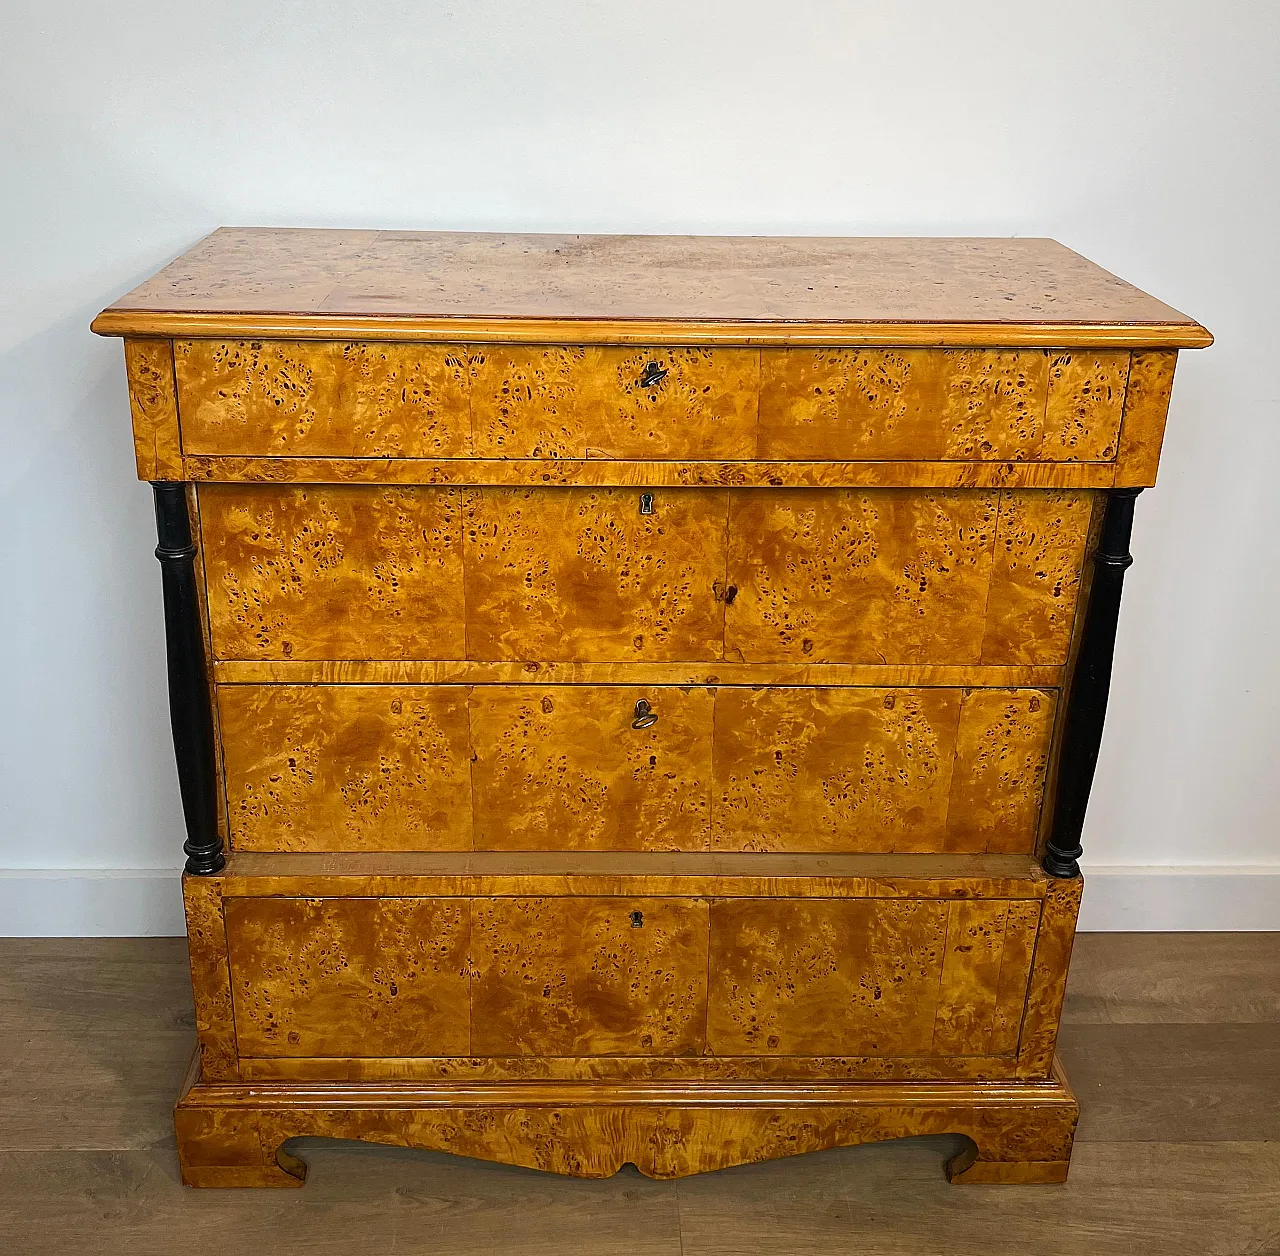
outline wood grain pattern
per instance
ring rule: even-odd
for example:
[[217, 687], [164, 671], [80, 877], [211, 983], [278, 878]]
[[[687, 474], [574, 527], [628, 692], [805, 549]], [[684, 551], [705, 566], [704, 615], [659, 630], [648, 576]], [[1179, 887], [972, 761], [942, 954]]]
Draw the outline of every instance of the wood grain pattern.
[[[746, 460], [754, 457], [760, 356], [753, 350], [689, 348], [495, 345], [473, 349], [471, 402], [476, 454], [480, 458], [593, 459], [665, 458]], [[640, 382], [650, 363], [666, 374], [648, 388]]]
[[1142, 351], [1133, 355], [1126, 392], [1124, 413], [1116, 462], [1115, 487], [1149, 487], [1155, 484], [1176, 366], [1177, 351]]
[[461, 900], [379, 898], [341, 899], [236, 898], [225, 903], [227, 948], [232, 978], [236, 1039], [244, 1056], [306, 1056], [350, 1053], [352, 1048], [390, 1055], [466, 1054], [469, 1046], [468, 987], [469, 905]]
[[282, 658], [371, 657], [463, 657], [464, 650], [460, 496], [455, 490], [374, 488], [252, 488], [235, 485], [202, 485], [198, 491], [212, 637], [216, 657]]
[[[816, 900], [786, 902], [738, 899], [713, 902], [711, 913], [711, 986], [709, 998], [708, 1043], [717, 1054], [840, 1055], [853, 1049], [866, 1056], [943, 1056], [986, 1055], [993, 1036], [1011, 1052], [1007, 1033], [992, 1035], [1003, 983], [1026, 986], [1036, 917], [1021, 912], [1014, 918], [1021, 934], [1004, 957], [1009, 902], [991, 901], [953, 903], [924, 899], [889, 902]], [[1002, 975], [1002, 958], [1008, 958], [1008, 972]]]
[[225, 878], [183, 875], [182, 885], [199, 1057], [202, 1074], [207, 1080], [233, 1080], [238, 1078], [236, 1038], [221, 891], [226, 883]]
[[1047, 461], [1072, 460], [1105, 461], [1115, 459], [1131, 356], [1124, 352], [1093, 352], [1078, 350], [1050, 355], [1044, 437], [1038, 453]]
[[466, 690], [458, 687], [304, 686], [218, 686], [217, 701], [222, 730], [233, 850], [277, 850], [470, 849], [472, 841], [471, 747]]
[[[476, 685], [221, 685], [218, 689], [233, 848], [241, 851], [518, 850], [930, 851], [1033, 852], [1053, 719], [1053, 694], [1016, 690]], [[643, 698], [658, 721], [650, 728], [632, 727], [636, 705]]]
[[929, 1054], [939, 998], [939, 975], [945, 942], [948, 904], [927, 900], [889, 901], [769, 901], [738, 899], [712, 904], [708, 1044], [717, 1055], [812, 1055], [857, 1053], [903, 1056]]
[[1212, 339], [1198, 324], [1050, 240], [539, 235], [222, 228], [98, 316], [93, 328], [101, 334], [249, 337], [311, 335], [326, 339], [392, 338], [574, 343], [698, 344], [715, 337], [730, 343], [1073, 345], [1204, 345]]
[[947, 905], [947, 931], [932, 1049], [939, 1056], [1013, 1054], [1017, 1048], [1040, 913], [1039, 903], [986, 901], [953, 902]]
[[772, 685], [838, 687], [1058, 687], [1064, 678], [1061, 667], [960, 665], [748, 664], [725, 662], [681, 664], [457, 660], [219, 660], [212, 669], [219, 684], [511, 684], [556, 686], [581, 684], [659, 686]]
[[985, 622], [980, 655], [981, 663], [999, 665], [1065, 663], [1068, 657], [1072, 627], [1080, 589], [1095, 496], [1088, 493], [1058, 492], [1010, 492], [1001, 495], [994, 558], [985, 603]]
[[179, 340], [173, 346], [180, 400], [184, 451], [203, 455], [464, 457], [470, 450], [469, 361], [465, 346], [342, 342]]
[[961, 696], [958, 690], [735, 688], [716, 693], [714, 848], [730, 850], [913, 850], [936, 846], [945, 831]]
[[1043, 804], [1058, 695], [1040, 690], [970, 690], [963, 695], [956, 739], [955, 767], [951, 778], [944, 838], [937, 845], [943, 849], [1032, 853], [1036, 848], [1037, 825]]
[[279, 1087], [274, 1096], [252, 1088], [188, 1083], [178, 1105], [179, 1147], [184, 1183], [199, 1186], [298, 1186], [305, 1176], [305, 1165], [282, 1148], [289, 1138], [319, 1135], [426, 1148], [580, 1177], [608, 1177], [630, 1162], [648, 1177], [671, 1178], [832, 1147], [926, 1133], [959, 1133], [973, 1142], [946, 1168], [951, 1182], [1059, 1182], [1065, 1180], [1079, 1108], [1064, 1078], [1048, 1086], [888, 1084], [807, 1088], [802, 1109], [776, 1087], [717, 1087], [695, 1106], [682, 1095], [654, 1087], [611, 1093], [607, 1089], [525, 1086], [474, 1088], [415, 1086], [381, 1087], [366, 1105], [351, 1088]]
[[182, 462], [182, 478], [197, 482], [447, 485], [472, 486], [666, 487], [833, 488], [1109, 488], [1116, 475], [1114, 463], [949, 462], [923, 461], [769, 461], [735, 462], [675, 460], [655, 461], [548, 459], [463, 459], [283, 458], [187, 455]]
[[623, 490], [484, 490], [467, 491], [464, 509], [464, 539], [468, 658], [605, 661], [712, 659], [720, 657], [723, 639], [723, 578], [727, 494], [710, 490], [683, 490], [654, 494], [653, 514], [640, 514], [640, 494]]
[[718, 849], [756, 850], [981, 851], [1033, 852], [1053, 725], [1054, 695], [1036, 691], [918, 690], [720, 689], [716, 697], [715, 802], [713, 808], [713, 845]]
[[707, 906], [697, 898], [666, 899], [646, 897], [599, 899], [481, 899], [473, 903], [472, 1051], [478, 1055], [698, 1055], [705, 1041], [707, 962]]
[[759, 456], [767, 458], [1006, 460], [1038, 457], [1044, 438], [1050, 360], [1044, 351], [828, 349], [820, 350], [765, 350], [761, 356]]
[[1047, 1077], [1052, 1067], [1083, 885], [1083, 878], [1050, 880], [1044, 899], [1031, 976], [1028, 988], [1019, 1055], [1018, 1077], [1028, 1079]]
[[124, 347], [138, 479], [151, 481], [184, 479], [172, 346], [167, 340], [127, 338]]
[[[553, 691], [524, 686], [473, 688], [469, 700], [473, 753], [472, 780], [475, 793], [474, 846], [478, 849], [698, 850], [707, 847], [711, 804], [713, 693], [703, 688], [563, 687]], [[631, 727], [638, 700], [649, 701], [658, 722], [648, 729]]]
[[223, 896], [349, 897], [386, 895], [400, 897], [608, 897], [613, 896], [799, 898], [1043, 898], [1053, 881], [1031, 857], [1016, 855], [907, 854], [558, 851], [231, 853], [222, 883]]
[[[549, 1081], [619, 1083], [662, 1081], [700, 1087], [709, 1083], [742, 1081], [803, 1082], [947, 1081], [951, 1082], [1016, 1080], [1017, 1056], [1009, 1052], [1003, 1055], [945, 1056], [717, 1056], [708, 1054], [682, 1057], [631, 1055], [555, 1056], [538, 1055], [449, 1057], [399, 1057], [353, 1056], [244, 1058], [240, 1062], [240, 1079], [260, 1082], [335, 1082], [366, 1083], [414, 1081], [472, 1083]], [[1020, 1018], [1014, 1026], [1014, 1046]]]
[[950, 663], [1061, 664], [1065, 660], [1092, 503], [1090, 494], [1074, 493], [785, 490], [767, 494], [731, 493], [727, 581], [740, 591], [726, 614], [725, 657], [750, 662]]

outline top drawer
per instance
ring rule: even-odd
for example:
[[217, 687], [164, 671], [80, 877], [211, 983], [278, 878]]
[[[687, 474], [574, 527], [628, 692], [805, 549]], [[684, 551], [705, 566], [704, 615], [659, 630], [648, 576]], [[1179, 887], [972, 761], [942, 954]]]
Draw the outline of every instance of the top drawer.
[[183, 453], [192, 455], [343, 457], [781, 461], [873, 460], [1103, 462], [1115, 459], [1130, 365], [1129, 351], [675, 348], [191, 340], [174, 342], [174, 357]]

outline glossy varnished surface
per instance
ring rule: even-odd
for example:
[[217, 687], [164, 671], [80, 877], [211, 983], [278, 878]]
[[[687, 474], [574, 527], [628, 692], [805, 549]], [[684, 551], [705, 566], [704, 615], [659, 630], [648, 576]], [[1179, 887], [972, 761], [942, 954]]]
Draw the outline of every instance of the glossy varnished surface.
[[716, 1053], [730, 1055], [841, 1055], [855, 1043], [862, 1054], [910, 1057], [1012, 1054], [1016, 1050], [1039, 911], [1036, 901], [948, 903], [936, 900], [819, 900], [775, 902], [738, 898], [713, 905], [709, 1045]]
[[236, 485], [211, 485], [200, 488], [200, 522], [214, 656], [289, 658], [373, 657], [465, 657], [461, 540], [461, 498], [457, 492], [383, 488], [360, 490], [304, 488], [266, 492]]
[[[473, 349], [470, 412], [477, 458], [710, 459], [747, 460], [754, 457], [760, 355], [751, 350], [736, 349], [494, 345]], [[645, 386], [646, 370], [663, 372], [654, 384]]]
[[472, 1054], [497, 1056], [698, 1055], [705, 1044], [707, 949], [707, 905], [698, 898], [569, 898], [565, 899], [499, 898], [473, 901]]
[[723, 581], [728, 493], [711, 489], [653, 494], [652, 513], [644, 514], [640, 493], [621, 489], [518, 490], [490, 488], [463, 493], [463, 560], [466, 595], [467, 657], [483, 659], [562, 659], [616, 661], [657, 661], [720, 657], [724, 632]]
[[469, 361], [461, 346], [253, 341], [232, 342], [196, 340], [175, 343], [174, 356], [181, 409], [184, 452], [199, 454], [444, 457], [464, 456], [471, 452], [469, 412]]
[[1092, 505], [1090, 493], [884, 491], [880, 492], [782, 490], [772, 493], [735, 493], [731, 500], [727, 581], [740, 591], [726, 612], [725, 657], [749, 662], [781, 662], [1051, 664], [1065, 662]]
[[1128, 352], [969, 351], [830, 349], [762, 352], [759, 456], [763, 458], [974, 460], [1107, 461], [1115, 456], [1129, 365]]
[[208, 485], [199, 490], [214, 653], [217, 658], [566, 660], [607, 662], [699, 660], [774, 663], [1061, 665], [1065, 661], [1093, 503], [1092, 493], [881, 490], [670, 490], [652, 493], [651, 514], [638, 491], [619, 489], [546, 490]]
[[[652, 685], [227, 685], [218, 687], [232, 847], [243, 851], [503, 850], [946, 851], [1032, 853], [1047, 767], [1057, 694], [1039, 689], [735, 687]], [[633, 727], [638, 703], [648, 703], [652, 725]]]
[[[106, 335], [145, 329], [150, 334], [215, 333], [219, 327], [250, 335], [282, 327], [311, 327], [329, 337], [372, 320], [422, 336], [468, 319], [473, 326], [498, 321], [482, 339], [510, 339], [514, 324], [577, 321], [598, 336], [624, 337], [628, 324], [702, 324], [705, 330], [745, 337], [820, 337], [824, 324], [839, 323], [845, 344], [860, 331], [873, 342], [878, 328], [888, 328], [889, 343], [945, 343], [939, 337], [995, 323], [1002, 331], [974, 343], [1010, 344], [1046, 328], [1060, 345], [1103, 340], [1106, 327], [1129, 343], [1208, 344], [1200, 325], [1052, 241], [1027, 239], [574, 236], [222, 228], [103, 313], [94, 327]], [[576, 340], [542, 331], [538, 340]]]
[[[361, 856], [234, 856], [227, 872], [191, 888], [221, 901], [229, 962], [192, 967], [205, 1005], [233, 1004], [237, 1061], [258, 1060], [251, 1075], [262, 1080], [441, 1078], [482, 1082], [509, 1079], [714, 1081], [736, 1078], [1039, 1078], [1020, 1042], [1051, 1046], [1061, 994], [1055, 965], [1043, 964], [1030, 992], [1027, 984], [1043, 902], [1056, 902], [1057, 886], [1026, 859], [1020, 870], [1000, 855], [974, 859], [964, 880], [955, 857], [825, 857], [650, 855], [609, 856], [531, 854], [376, 856], [359, 871]], [[1078, 894], [1055, 906], [1054, 928], [1071, 926]], [[635, 1069], [644, 1057], [689, 1061], [685, 1069]], [[753, 1057], [798, 1057], [769, 1072], [742, 1064]], [[300, 1069], [263, 1068], [272, 1059], [297, 1059]], [[620, 1057], [603, 1068], [585, 1067], [590, 1057]]]
[[353, 1037], [374, 1054], [401, 1055], [466, 1054], [471, 1040], [467, 996], [471, 914], [467, 903], [461, 900], [387, 897], [310, 901], [298, 899], [237, 899], [226, 903], [226, 933], [237, 1042], [241, 1056], [350, 1055]]

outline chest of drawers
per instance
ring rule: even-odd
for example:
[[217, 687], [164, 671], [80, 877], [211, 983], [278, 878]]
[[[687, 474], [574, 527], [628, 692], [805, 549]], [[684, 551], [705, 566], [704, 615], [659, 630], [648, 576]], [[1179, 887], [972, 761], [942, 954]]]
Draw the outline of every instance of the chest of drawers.
[[628, 1161], [661, 1178], [842, 1144], [945, 1131], [969, 1140], [947, 1169], [954, 1181], [1046, 1182], [1065, 1178], [1078, 1107], [1053, 1052], [1081, 888], [1078, 842], [1102, 729], [1134, 498], [1154, 481], [1177, 351], [1211, 342], [1204, 328], [1050, 241], [576, 237], [222, 229], [100, 315], [94, 330], [124, 337], [138, 472], [154, 485], [164, 592], [172, 721], [187, 832], [184, 886], [200, 1045], [175, 1115], [184, 1180], [193, 1185], [298, 1185], [305, 1169], [284, 1144], [314, 1134], [426, 1147], [584, 1176], [608, 1175]]

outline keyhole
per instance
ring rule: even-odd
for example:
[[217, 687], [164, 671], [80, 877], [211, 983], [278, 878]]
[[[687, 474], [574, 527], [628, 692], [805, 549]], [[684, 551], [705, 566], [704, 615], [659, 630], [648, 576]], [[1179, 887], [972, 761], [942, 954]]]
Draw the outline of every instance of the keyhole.
[[641, 515], [652, 515], [654, 512], [654, 498], [652, 493], [641, 493], [639, 511]]
[[644, 923], [642, 911], [634, 910], [630, 914], [630, 926], [633, 928], [642, 928]]

